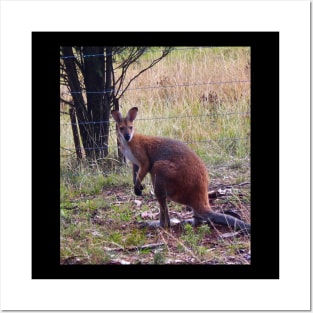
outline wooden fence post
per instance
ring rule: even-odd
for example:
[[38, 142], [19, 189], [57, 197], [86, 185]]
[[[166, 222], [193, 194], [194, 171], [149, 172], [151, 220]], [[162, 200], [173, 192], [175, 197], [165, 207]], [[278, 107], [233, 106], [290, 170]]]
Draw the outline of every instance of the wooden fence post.
[[79, 140], [79, 136], [77, 124], [76, 119], [76, 115], [74, 111], [74, 109], [70, 108], [69, 111], [71, 122], [72, 129], [74, 142], [75, 146], [75, 149], [78, 160], [82, 160], [82, 154]]

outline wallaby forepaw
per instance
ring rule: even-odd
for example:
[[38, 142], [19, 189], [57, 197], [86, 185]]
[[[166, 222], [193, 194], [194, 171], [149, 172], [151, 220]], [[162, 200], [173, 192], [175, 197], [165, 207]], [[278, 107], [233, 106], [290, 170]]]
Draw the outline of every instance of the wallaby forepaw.
[[135, 195], [140, 196], [142, 196], [142, 190], [144, 190], [145, 186], [146, 185], [138, 184], [140, 185], [135, 184], [134, 189]]
[[138, 196], [142, 196], [142, 189], [140, 187], [138, 188], [135, 187], [134, 190], [135, 195]]

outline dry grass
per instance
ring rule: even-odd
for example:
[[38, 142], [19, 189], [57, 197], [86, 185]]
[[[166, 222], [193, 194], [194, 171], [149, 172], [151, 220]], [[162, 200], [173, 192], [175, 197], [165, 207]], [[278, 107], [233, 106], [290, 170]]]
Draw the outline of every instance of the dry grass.
[[[149, 71], [145, 72], [131, 87], [132, 88], [121, 101], [122, 110], [126, 111], [133, 106], [139, 107], [139, 114], [136, 126], [139, 131], [147, 134], [172, 137], [187, 142], [193, 142], [209, 140], [214, 140], [225, 154], [241, 157], [247, 155], [249, 148], [242, 139], [240, 144], [246, 147], [244, 151], [234, 149], [230, 154], [227, 148], [230, 138], [248, 138], [250, 130], [250, 114], [228, 114], [240, 112], [250, 112], [250, 84], [245, 82], [250, 80], [250, 52], [248, 48], [204, 48], [195, 50], [178, 50], [169, 55], [165, 60]], [[210, 161], [210, 149], [202, 143], [196, 143], [192, 147], [202, 153], [207, 150], [208, 161]], [[147, 57], [139, 66], [144, 66], [154, 58], [155, 54], [151, 52]], [[143, 89], [135, 90], [147, 86], [158, 86], [162, 88]], [[138, 68], [130, 72], [129, 78], [140, 69]], [[225, 83], [232, 81], [246, 81], [241, 83]], [[165, 119], [149, 120], [154, 117], [161, 117]], [[178, 85], [180, 87], [165, 87]], [[214, 147], [212, 154], [216, 155]], [[140, 118], [149, 119], [140, 121]]]
[[[147, 178], [145, 182], [146, 186], [144, 199], [133, 196], [130, 168], [118, 166], [116, 155], [115, 134], [112, 130], [110, 138], [110, 154], [107, 159], [92, 166], [84, 164], [77, 164], [74, 153], [61, 148], [61, 155], [69, 155], [61, 159], [61, 264], [89, 263], [87, 264], [169, 263], [249, 264], [250, 241], [248, 237], [239, 235], [225, 238], [222, 235], [231, 231], [224, 227], [208, 228], [208, 225], [195, 229], [178, 229], [149, 231], [138, 227], [138, 222], [148, 216], [158, 217], [158, 205], [152, 194], [152, 186]], [[140, 109], [136, 125], [137, 132], [149, 135], [172, 137], [188, 143], [206, 163], [211, 179], [211, 188], [242, 183], [250, 181], [250, 83], [237, 81], [250, 81], [250, 48], [230, 48], [224, 47], [181, 50], [174, 51], [164, 60], [138, 78], [120, 101], [121, 110], [126, 113], [129, 108], [136, 106]], [[250, 191], [249, 185], [243, 189], [233, 189], [233, 194], [213, 202], [213, 208], [217, 210], [230, 209], [237, 212], [246, 221], [250, 221]], [[70, 124], [61, 127], [61, 147], [73, 148]], [[146, 54], [129, 72], [129, 79], [155, 57], [156, 52]], [[171, 217], [184, 217], [191, 213], [171, 202], [170, 211]], [[67, 116], [62, 116], [61, 124], [68, 124]], [[146, 247], [153, 244], [159, 244], [154, 249]], [[144, 88], [148, 86], [160, 87], [162, 88]], [[239, 83], [225, 83], [235, 80]], [[137, 205], [135, 200], [140, 200], [141, 204]]]

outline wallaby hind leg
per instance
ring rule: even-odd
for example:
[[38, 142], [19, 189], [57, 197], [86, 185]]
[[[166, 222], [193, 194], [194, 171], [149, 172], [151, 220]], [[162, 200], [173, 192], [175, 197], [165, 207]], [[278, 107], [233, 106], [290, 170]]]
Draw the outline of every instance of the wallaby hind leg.
[[157, 198], [160, 205], [160, 225], [161, 227], [166, 229], [170, 227], [170, 220], [168, 212], [168, 209], [166, 201], [166, 197]]

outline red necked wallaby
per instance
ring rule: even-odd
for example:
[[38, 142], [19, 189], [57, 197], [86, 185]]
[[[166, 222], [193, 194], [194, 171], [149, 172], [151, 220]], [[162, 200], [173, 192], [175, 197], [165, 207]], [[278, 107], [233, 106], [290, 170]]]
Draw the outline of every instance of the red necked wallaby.
[[237, 229], [244, 230], [250, 233], [250, 225], [232, 216], [214, 212], [212, 210], [209, 203], [208, 190], [209, 179], [206, 167], [203, 162], [191, 149], [181, 142], [172, 139], [148, 136], [135, 133], [133, 123], [137, 115], [138, 109], [135, 107], [130, 109], [125, 119], [119, 111], [113, 110], [111, 113], [117, 125], [118, 140], [121, 150], [125, 157], [133, 163], [133, 173], [134, 191], [137, 196], [141, 196], [143, 188], [142, 182], [147, 173], [150, 173], [154, 191], [160, 206], [160, 213], [159, 226], [166, 228], [170, 227], [170, 221], [167, 204], [167, 199], [187, 206], [192, 208], [194, 215], [193, 224], [196, 225], [205, 221], [220, 224], [229, 225]]

